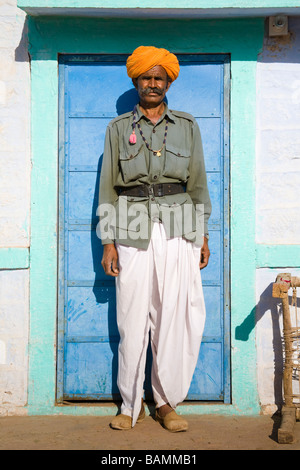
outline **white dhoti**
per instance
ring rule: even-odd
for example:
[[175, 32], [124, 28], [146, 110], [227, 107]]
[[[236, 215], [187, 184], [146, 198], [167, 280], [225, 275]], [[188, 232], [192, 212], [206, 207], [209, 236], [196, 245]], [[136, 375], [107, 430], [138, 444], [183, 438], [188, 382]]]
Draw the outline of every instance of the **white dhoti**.
[[145, 375], [146, 356], [150, 330], [153, 361], [151, 378], [153, 395], [157, 408], [167, 403], [174, 408], [186, 398], [197, 362], [205, 321], [205, 308], [199, 264], [200, 258], [200, 248], [180, 237], [167, 240], [162, 224], [155, 222], [150, 243], [147, 251], [122, 245], [117, 245], [120, 272], [116, 282], [117, 300], [117, 321], [120, 335], [119, 354], [118, 386], [123, 401], [121, 409], [122, 413], [132, 417], [132, 425], [134, 426], [141, 408]]

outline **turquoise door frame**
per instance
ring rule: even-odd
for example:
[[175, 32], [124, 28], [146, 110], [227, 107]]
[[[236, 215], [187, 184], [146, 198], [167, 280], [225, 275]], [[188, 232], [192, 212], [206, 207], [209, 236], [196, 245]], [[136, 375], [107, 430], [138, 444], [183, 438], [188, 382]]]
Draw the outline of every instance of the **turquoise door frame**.
[[[183, 405], [180, 411], [187, 413], [258, 414], [260, 409], [257, 391], [255, 334], [255, 281], [256, 259], [255, 228], [255, 158], [256, 66], [264, 35], [264, 20], [260, 18], [221, 20], [159, 20], [79, 18], [31, 18], [28, 22], [31, 59], [32, 95], [32, 168], [31, 205], [29, 374], [28, 397], [28, 414], [115, 414], [114, 406], [57, 406], [56, 398], [57, 336], [57, 300], [59, 295], [58, 272], [58, 91], [58, 54], [65, 54], [127, 54], [144, 41], [145, 34], [153, 34], [155, 45], [184, 53], [231, 54], [230, 140], [231, 165], [230, 169], [231, 233], [231, 269], [230, 278], [231, 300], [231, 357], [232, 397], [231, 404], [203, 404]], [[259, 248], [260, 260], [266, 262], [268, 257]]]

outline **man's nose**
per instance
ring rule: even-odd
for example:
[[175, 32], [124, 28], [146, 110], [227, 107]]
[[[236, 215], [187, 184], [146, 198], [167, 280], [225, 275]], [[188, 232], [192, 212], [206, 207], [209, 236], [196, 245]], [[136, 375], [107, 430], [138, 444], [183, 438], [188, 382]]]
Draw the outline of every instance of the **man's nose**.
[[149, 83], [149, 87], [153, 88], [157, 87], [156, 86], [155, 78], [151, 78]]

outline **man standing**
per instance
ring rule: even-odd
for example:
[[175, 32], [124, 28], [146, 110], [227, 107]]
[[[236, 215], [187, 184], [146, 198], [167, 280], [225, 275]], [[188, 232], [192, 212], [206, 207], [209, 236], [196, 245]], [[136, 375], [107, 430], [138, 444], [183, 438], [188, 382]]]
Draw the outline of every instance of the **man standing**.
[[169, 109], [164, 100], [169, 87], [179, 74], [179, 64], [176, 56], [165, 49], [139, 46], [127, 60], [127, 72], [139, 94], [139, 103], [132, 112], [121, 115], [109, 123], [107, 130], [100, 183], [99, 206], [101, 239], [104, 246], [102, 265], [107, 275], [116, 277], [117, 311], [117, 321], [120, 335], [118, 385], [123, 401], [120, 414], [113, 418], [110, 426], [115, 429], [130, 429], [145, 416], [142, 399], [148, 336], [150, 330], [153, 361], [151, 378], [153, 394], [156, 405], [156, 419], [168, 430], [174, 432], [187, 430], [188, 422], [176, 414], [175, 408], [187, 395], [198, 358], [205, 320], [205, 310], [200, 271], [208, 264], [209, 256], [207, 225], [211, 210], [211, 205], [207, 185], [200, 131], [195, 119], [189, 114]]

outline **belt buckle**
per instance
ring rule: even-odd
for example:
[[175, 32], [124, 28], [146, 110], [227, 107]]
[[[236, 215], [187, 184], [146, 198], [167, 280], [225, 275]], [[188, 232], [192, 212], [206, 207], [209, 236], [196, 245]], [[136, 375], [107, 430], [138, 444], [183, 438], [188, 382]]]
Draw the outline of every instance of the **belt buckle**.
[[157, 185], [157, 196], [160, 197], [164, 196], [163, 186], [161, 183]]
[[154, 188], [152, 184], [151, 183], [148, 187], [148, 196], [154, 196]]
[[[152, 194], [158, 197], [160, 197], [164, 196], [163, 185], [162, 183], [158, 183], [154, 185], [150, 185], [151, 189], [151, 196]], [[156, 189], [156, 191], [153, 190]], [[155, 189], [154, 187], [155, 185]]]

